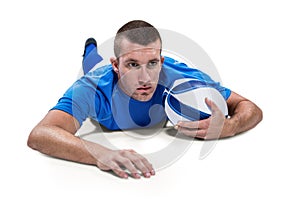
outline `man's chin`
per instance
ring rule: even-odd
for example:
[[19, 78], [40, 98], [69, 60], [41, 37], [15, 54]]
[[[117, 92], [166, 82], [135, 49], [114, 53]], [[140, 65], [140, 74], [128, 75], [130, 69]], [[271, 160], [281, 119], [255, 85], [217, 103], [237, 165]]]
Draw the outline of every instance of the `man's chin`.
[[132, 95], [132, 98], [139, 101], [148, 101], [152, 98], [153, 94], [154, 93], [139, 93], [141, 94], [136, 94]]

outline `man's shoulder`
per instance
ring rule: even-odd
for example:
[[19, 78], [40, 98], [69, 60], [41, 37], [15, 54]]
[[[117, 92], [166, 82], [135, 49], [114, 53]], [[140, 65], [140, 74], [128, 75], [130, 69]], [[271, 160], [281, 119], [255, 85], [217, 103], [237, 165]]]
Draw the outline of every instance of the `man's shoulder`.
[[109, 64], [109, 65], [100, 66], [86, 74], [83, 78], [85, 78], [91, 81], [96, 81], [97, 83], [101, 83], [107, 81], [112, 82], [114, 80], [115, 76], [112, 66], [112, 65]]
[[112, 65], [110, 64], [106, 65], [102, 66], [104, 65], [95, 68], [95, 69], [90, 71], [90, 72], [85, 75], [88, 76], [108, 76], [113, 75]]
[[188, 73], [195, 72], [200, 73], [204, 73], [199, 69], [189, 65], [187, 62], [188, 61], [183, 61], [178, 59], [178, 60], [175, 59], [170, 57], [164, 56], [164, 61], [163, 65], [166, 70], [176, 71], [180, 72], [182, 71]]
[[102, 93], [109, 93], [114, 87], [116, 78], [117, 78], [113, 70], [111, 65], [106, 65], [95, 68], [83, 76], [78, 80], [77, 80], [73, 86], [74, 89], [74, 87], [81, 88], [90, 88], [92, 91], [97, 90], [102, 91]]
[[196, 74], [196, 75], [203, 74], [203, 72], [198, 69], [188, 66], [187, 64], [181, 61], [168, 57], [165, 56], [165, 57], [163, 65], [162, 72], [169, 76], [176, 76], [177, 80], [180, 77], [185, 78], [183, 77], [188, 77], [192, 75], [192, 76]]

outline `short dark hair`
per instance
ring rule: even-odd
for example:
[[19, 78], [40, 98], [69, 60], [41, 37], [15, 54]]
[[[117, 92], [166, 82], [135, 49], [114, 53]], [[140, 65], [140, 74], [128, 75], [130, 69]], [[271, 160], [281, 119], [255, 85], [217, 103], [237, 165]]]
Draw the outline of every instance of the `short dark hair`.
[[127, 39], [131, 42], [139, 44], [145, 46], [153, 42], [157, 41], [158, 38], [161, 44], [161, 39], [160, 35], [157, 29], [153, 26], [147, 22], [140, 20], [134, 20], [127, 23], [120, 28], [117, 33], [114, 40], [114, 53], [117, 58], [120, 56], [121, 50], [121, 42], [123, 38]]

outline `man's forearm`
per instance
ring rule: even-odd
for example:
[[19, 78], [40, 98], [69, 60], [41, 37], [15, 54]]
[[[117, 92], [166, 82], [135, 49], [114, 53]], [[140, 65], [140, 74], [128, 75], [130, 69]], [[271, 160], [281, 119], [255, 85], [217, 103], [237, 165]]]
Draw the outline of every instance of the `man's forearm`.
[[106, 148], [94, 143], [83, 140], [66, 131], [65, 130], [55, 126], [50, 126], [44, 125], [42, 126], [38, 126], [32, 130], [28, 140], [28, 146], [45, 154], [55, 157], [77, 162], [88, 164], [96, 165], [97, 161], [94, 154], [92, 155], [91, 151], [96, 151], [94, 152], [100, 153], [106, 150]]
[[128, 178], [128, 173], [121, 167], [125, 167], [134, 178], [141, 178], [140, 172], [147, 178], [156, 174], [151, 164], [147, 159], [137, 153], [133, 150], [110, 150], [98, 144], [81, 139], [68, 132], [63, 129], [56, 126], [38, 125], [31, 133], [28, 140], [28, 146], [41, 152], [51, 156], [64, 159], [81, 163], [95, 165], [102, 170], [111, 170], [121, 178]]
[[246, 131], [256, 126], [262, 119], [262, 113], [261, 109], [256, 106], [255, 104], [248, 100], [245, 100], [238, 103], [231, 116], [229, 119], [225, 120], [224, 129], [223, 127], [222, 135], [220, 135], [224, 137], [233, 136]]

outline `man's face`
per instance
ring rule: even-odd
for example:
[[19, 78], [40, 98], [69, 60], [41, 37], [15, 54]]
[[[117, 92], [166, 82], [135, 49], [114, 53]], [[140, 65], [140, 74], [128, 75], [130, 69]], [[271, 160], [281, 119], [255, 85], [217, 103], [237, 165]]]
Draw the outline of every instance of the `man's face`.
[[123, 39], [121, 43], [121, 53], [119, 59], [111, 58], [111, 62], [115, 72], [118, 74], [119, 81], [118, 83], [121, 89], [129, 96], [137, 100], [142, 101], [146, 101], [150, 100], [154, 93], [156, 89], [162, 64], [164, 59], [160, 54], [161, 42], [158, 40], [145, 46], [130, 42], [126, 39]]

